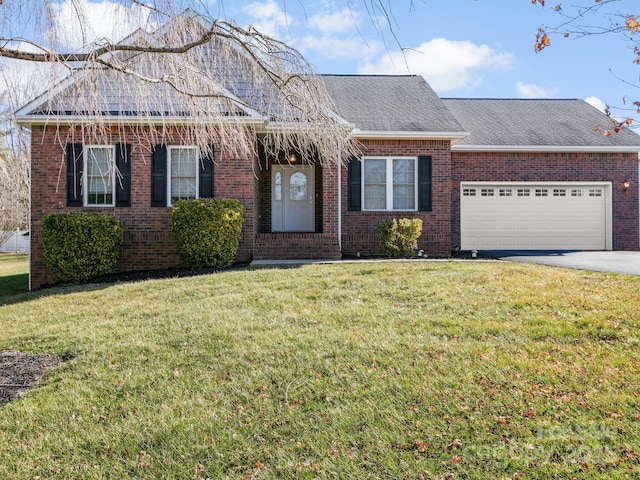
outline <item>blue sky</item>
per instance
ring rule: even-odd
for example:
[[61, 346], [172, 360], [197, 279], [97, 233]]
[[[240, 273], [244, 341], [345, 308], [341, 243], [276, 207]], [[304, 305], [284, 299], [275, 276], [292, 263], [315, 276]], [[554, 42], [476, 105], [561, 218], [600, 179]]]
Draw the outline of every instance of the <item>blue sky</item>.
[[[536, 55], [533, 46], [538, 26], [557, 25], [563, 20], [548, 4], [545, 8], [525, 0], [393, 0], [393, 9], [395, 40], [384, 25], [381, 31], [366, 11], [364, 1], [312, 1], [255, 0], [251, 1], [225, 1], [212, 7], [212, 13], [220, 13], [242, 25], [252, 24], [298, 48], [321, 73], [422, 74], [441, 96], [454, 97], [547, 98], [580, 98], [622, 107], [624, 95], [636, 100], [640, 95], [637, 89], [623, 83], [612, 74], [632, 82], [638, 79], [640, 66], [634, 64], [631, 48], [616, 36], [552, 37], [551, 47]], [[407, 48], [404, 57], [400, 52], [400, 46]]]
[[[365, 9], [373, 0], [196, 0], [196, 5], [206, 5], [211, 15], [233, 20], [241, 26], [251, 25], [290, 44], [303, 53], [319, 73], [358, 74], [416, 74], [424, 76], [438, 94], [444, 97], [552, 98], [583, 98], [597, 105], [623, 106], [622, 98], [640, 99], [638, 88], [624, 83], [615, 76], [637, 83], [640, 67], [634, 64], [632, 49], [617, 36], [568, 37], [552, 37], [552, 46], [537, 55], [533, 48], [537, 27], [547, 25], [558, 25], [562, 19], [554, 12], [550, 2], [545, 9], [527, 0], [383, 0], [383, 4], [392, 4], [392, 32], [379, 13]], [[59, 25], [68, 25], [78, 6], [82, 7], [96, 37], [106, 36], [116, 41], [149, 17], [134, 7], [122, 8], [122, 0], [55, 0]], [[69, 32], [67, 43], [69, 48], [78, 48], [81, 36], [79, 30]], [[124, 11], [131, 24], [108, 14], [113, 8]], [[612, 3], [614, 9], [630, 5], [621, 1]], [[576, 0], [584, 4], [594, 0]], [[399, 46], [405, 47], [403, 56]]]

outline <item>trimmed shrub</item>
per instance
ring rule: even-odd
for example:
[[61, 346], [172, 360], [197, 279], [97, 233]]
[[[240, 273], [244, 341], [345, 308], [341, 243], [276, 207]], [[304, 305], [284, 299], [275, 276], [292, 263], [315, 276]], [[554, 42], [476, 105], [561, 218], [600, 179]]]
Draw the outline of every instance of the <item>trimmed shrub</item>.
[[417, 241], [422, 232], [422, 219], [411, 219], [403, 218], [398, 220], [394, 219], [386, 220], [379, 222], [377, 229], [380, 249], [385, 255], [396, 258], [401, 257], [407, 258], [414, 256], [414, 249], [417, 245]]
[[176, 242], [177, 251], [181, 262], [184, 266], [197, 268], [208, 267], [225, 267], [232, 264], [238, 251], [243, 218], [243, 205], [236, 199], [218, 199], [204, 198], [179, 201], [174, 204], [171, 213], [172, 229]]
[[122, 221], [114, 217], [83, 212], [66, 213], [50, 214], [44, 217], [42, 223], [42, 234], [44, 246], [44, 257], [46, 258], [48, 271], [56, 282], [65, 282], [80, 283], [99, 276], [115, 272], [123, 235]]

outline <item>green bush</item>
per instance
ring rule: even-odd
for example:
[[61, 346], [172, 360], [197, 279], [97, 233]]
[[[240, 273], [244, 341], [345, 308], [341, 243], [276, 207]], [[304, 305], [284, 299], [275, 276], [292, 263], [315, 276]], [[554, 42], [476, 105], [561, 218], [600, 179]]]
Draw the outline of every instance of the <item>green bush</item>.
[[49, 214], [42, 219], [42, 235], [44, 246], [44, 257], [46, 258], [48, 271], [56, 282], [67, 282], [80, 283], [99, 276], [115, 272], [123, 235], [123, 227], [120, 220], [110, 216], [100, 215], [92, 213], [67, 213]]
[[398, 220], [394, 219], [386, 220], [379, 222], [377, 229], [380, 249], [386, 255], [390, 257], [410, 257], [414, 255], [414, 247], [416, 247], [418, 239], [422, 232], [422, 219], [411, 219], [403, 218]]
[[234, 199], [206, 199], [182, 200], [173, 205], [171, 214], [172, 228], [176, 242], [177, 250], [182, 264], [187, 267], [225, 267], [232, 264], [238, 251], [243, 218], [243, 208], [241, 203]]

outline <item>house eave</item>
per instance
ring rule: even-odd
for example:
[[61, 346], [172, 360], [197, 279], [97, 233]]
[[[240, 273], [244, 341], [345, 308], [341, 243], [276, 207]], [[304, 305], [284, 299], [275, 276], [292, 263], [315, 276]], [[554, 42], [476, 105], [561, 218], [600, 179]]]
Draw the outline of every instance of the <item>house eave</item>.
[[[186, 125], [200, 123], [207, 120], [202, 118], [179, 116], [155, 116], [151, 117], [133, 116], [93, 116], [71, 115], [25, 115], [16, 117], [16, 121], [19, 125], [27, 127], [34, 126], [93, 124], [98, 123], [106, 125], [119, 126], [146, 125]], [[223, 120], [253, 126], [260, 126], [265, 125], [266, 119], [259, 117], [228, 117]]]
[[352, 132], [352, 136], [357, 139], [391, 139], [414, 140], [450, 140], [455, 143], [456, 142], [462, 140], [471, 134], [468, 132], [436, 132], [414, 131], [386, 131], [366, 130], [354, 129]]
[[546, 146], [512, 145], [462, 145], [458, 144], [451, 147], [453, 152], [514, 152], [537, 153], [640, 153], [640, 146]]

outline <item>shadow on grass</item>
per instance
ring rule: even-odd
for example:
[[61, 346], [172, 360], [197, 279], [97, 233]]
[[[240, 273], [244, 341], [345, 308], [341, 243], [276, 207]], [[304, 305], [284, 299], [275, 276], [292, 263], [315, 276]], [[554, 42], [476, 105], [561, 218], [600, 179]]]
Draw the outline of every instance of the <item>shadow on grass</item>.
[[95, 291], [105, 289], [118, 284], [135, 283], [150, 280], [170, 279], [209, 275], [226, 271], [248, 269], [248, 263], [237, 263], [230, 267], [224, 268], [207, 268], [191, 269], [183, 268], [149, 271], [123, 272], [96, 278], [85, 283], [48, 285], [37, 290], [29, 291], [28, 287], [29, 283], [28, 274], [19, 274], [10, 276], [0, 277], [0, 306], [16, 304], [54, 295], [62, 295], [74, 293]]

